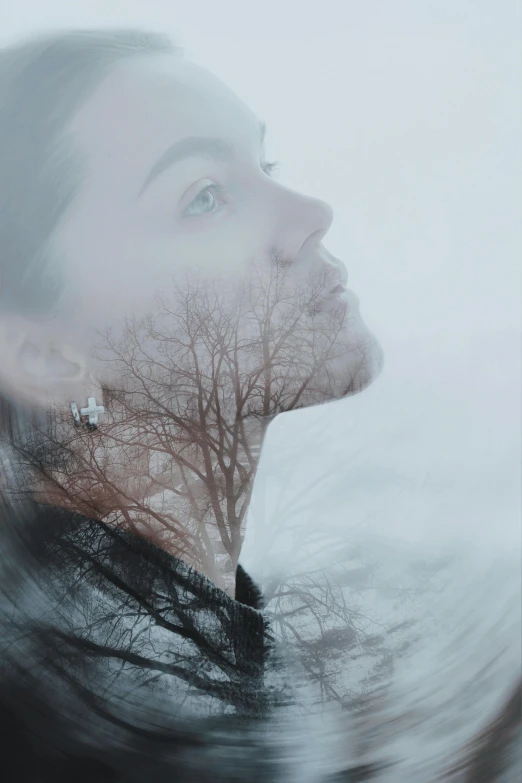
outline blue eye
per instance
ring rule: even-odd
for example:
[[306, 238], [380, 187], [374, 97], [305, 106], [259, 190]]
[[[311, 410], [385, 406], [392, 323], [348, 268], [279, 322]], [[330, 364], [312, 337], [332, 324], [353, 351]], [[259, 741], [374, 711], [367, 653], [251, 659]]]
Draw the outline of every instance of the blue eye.
[[[226, 203], [225, 193], [225, 189], [219, 185], [213, 184], [202, 189], [185, 210], [182, 214], [186, 217], [195, 217], [201, 215], [215, 213], [219, 207]], [[279, 162], [264, 162], [259, 165], [265, 174], [269, 176], [279, 167]]]
[[[195, 216], [214, 212], [219, 205], [219, 201], [218, 196], [223, 196], [224, 192], [223, 188], [218, 185], [212, 185], [204, 188], [193, 200], [189, 206], [185, 209], [183, 214], [186, 216]], [[223, 198], [222, 203], [225, 203]]]

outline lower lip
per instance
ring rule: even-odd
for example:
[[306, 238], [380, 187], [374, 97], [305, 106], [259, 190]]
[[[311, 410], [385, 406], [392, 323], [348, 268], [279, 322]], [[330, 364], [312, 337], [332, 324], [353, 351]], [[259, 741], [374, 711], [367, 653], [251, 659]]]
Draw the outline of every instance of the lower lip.
[[352, 302], [356, 305], [360, 305], [360, 301], [357, 295], [350, 289], [345, 289], [340, 295], [341, 297], [345, 297], [348, 301]]
[[354, 313], [358, 310], [360, 302], [359, 299], [355, 293], [349, 289], [345, 288], [336, 293], [326, 296], [316, 307], [314, 311], [316, 313], [322, 312], [337, 311], [340, 304], [345, 305], [345, 313]]
[[360, 301], [356, 294], [352, 290], [345, 288], [345, 289], [336, 294], [335, 294], [328, 298], [331, 300], [336, 300], [344, 302], [348, 304], [350, 308], [354, 308], [359, 307]]

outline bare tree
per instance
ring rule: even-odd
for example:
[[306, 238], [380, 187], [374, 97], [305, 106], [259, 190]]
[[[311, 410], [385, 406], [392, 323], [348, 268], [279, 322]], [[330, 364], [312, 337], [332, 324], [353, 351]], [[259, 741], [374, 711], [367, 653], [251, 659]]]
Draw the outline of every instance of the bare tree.
[[[370, 378], [370, 345], [360, 340], [356, 330], [346, 329], [346, 314], [341, 306], [325, 312], [320, 306], [327, 280], [307, 279], [300, 288], [288, 285], [289, 267], [276, 257], [268, 274], [254, 272], [243, 285], [203, 280], [192, 274], [168, 296], [159, 298], [157, 311], [143, 319], [127, 321], [120, 335], [107, 330], [97, 356], [107, 367], [104, 403], [107, 413], [99, 430], [75, 429], [69, 411], [48, 410], [44, 425], [35, 421], [31, 436], [11, 439], [9, 445], [28, 480], [10, 487], [13, 492], [30, 495], [141, 532], [211, 576], [216, 584], [231, 590], [244, 532], [244, 525], [264, 426], [277, 414], [359, 391]], [[378, 585], [378, 568], [348, 547], [333, 571], [303, 569], [264, 591], [275, 635], [284, 640], [306, 672], [320, 702], [334, 701], [359, 721], [362, 753], [371, 748], [373, 726], [395, 663], [415, 641], [414, 611], [400, 623], [379, 623], [366, 612], [360, 594], [380, 586], [410, 601], [411, 586]], [[440, 572], [443, 563], [417, 563], [416, 590], [428, 589], [432, 574]]]
[[348, 326], [343, 303], [326, 312], [320, 308], [328, 281], [325, 273], [308, 277], [300, 286], [289, 280], [290, 265], [275, 255], [269, 269], [252, 267], [248, 280], [239, 284], [187, 274], [183, 285], [176, 285], [170, 297], [159, 296], [157, 311], [142, 319], [127, 320], [121, 333], [105, 332], [97, 356], [106, 364], [108, 381], [104, 390], [105, 415], [102, 427], [93, 432], [73, 429], [68, 411], [50, 410], [46, 424], [25, 440], [11, 443], [21, 462], [33, 470], [29, 491], [51, 502], [79, 509], [90, 515], [142, 531], [211, 576], [218, 584], [230, 587], [240, 551], [245, 521], [263, 430], [274, 415], [358, 391], [369, 378], [368, 348]]

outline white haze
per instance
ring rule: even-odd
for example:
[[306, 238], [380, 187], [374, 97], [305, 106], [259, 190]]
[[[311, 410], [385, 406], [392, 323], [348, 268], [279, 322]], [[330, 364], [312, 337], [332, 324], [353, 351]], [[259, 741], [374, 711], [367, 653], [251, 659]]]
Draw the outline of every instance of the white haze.
[[[338, 555], [339, 538], [364, 544], [390, 585], [400, 581], [415, 558], [449, 554], [453, 559], [437, 599], [419, 598], [407, 609], [422, 620], [423, 640], [396, 673], [393, 688], [406, 709], [414, 693], [436, 712], [439, 708], [427, 682], [457, 691], [490, 664], [491, 681], [464, 722], [454, 733], [455, 744], [470, 737], [503, 701], [520, 669], [521, 363], [521, 8], [518, 0], [372, 0], [176, 2], [172, 0], [4, 1], [0, 7], [0, 29], [4, 40], [55, 26], [137, 24], [171, 33], [191, 59], [215, 72], [237, 92], [268, 125], [267, 156], [282, 161], [281, 177], [294, 187], [331, 202], [336, 218], [324, 245], [345, 262], [364, 317], [385, 348], [386, 365], [378, 381], [363, 394], [333, 404], [280, 417], [268, 428], [241, 562], [263, 586], [275, 575], [287, 577], [307, 564], [326, 565]], [[395, 742], [395, 753], [415, 760], [422, 750], [437, 756], [436, 729], [413, 729]], [[405, 612], [386, 591], [368, 596], [368, 610], [385, 619]], [[470, 632], [456, 641], [467, 620]]]

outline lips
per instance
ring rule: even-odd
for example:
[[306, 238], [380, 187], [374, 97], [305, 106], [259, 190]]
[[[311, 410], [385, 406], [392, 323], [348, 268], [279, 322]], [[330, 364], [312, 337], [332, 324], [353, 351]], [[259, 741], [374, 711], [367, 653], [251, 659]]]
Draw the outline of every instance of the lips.
[[355, 293], [342, 284], [338, 284], [316, 304], [314, 310], [316, 313], [321, 312], [336, 311], [340, 306], [344, 307], [346, 312], [354, 312], [358, 307], [360, 303], [358, 298]]
[[317, 260], [319, 265], [321, 261], [326, 265], [327, 273], [331, 283], [336, 283], [321, 298], [314, 306], [313, 312], [321, 312], [339, 308], [339, 304], [347, 305], [349, 309], [359, 304], [359, 300], [346, 286], [348, 279], [348, 271], [344, 263], [334, 256], [329, 253], [325, 248], [321, 248], [321, 253]]
[[346, 286], [342, 284], [338, 284], [329, 292], [328, 297], [332, 297], [345, 292], [347, 290]]

